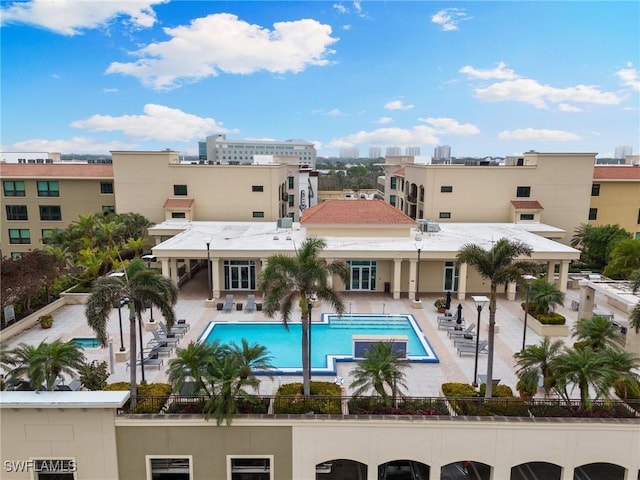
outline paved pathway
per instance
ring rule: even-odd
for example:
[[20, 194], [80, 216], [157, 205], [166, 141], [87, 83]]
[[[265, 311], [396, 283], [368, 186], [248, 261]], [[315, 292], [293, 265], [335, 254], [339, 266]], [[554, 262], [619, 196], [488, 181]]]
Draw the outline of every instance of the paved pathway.
[[[407, 371], [408, 394], [415, 396], [441, 396], [440, 384], [447, 382], [472, 382], [474, 373], [474, 355], [459, 357], [446, 331], [437, 329], [437, 313], [433, 307], [434, 294], [421, 296], [424, 308], [420, 310], [412, 308], [412, 302], [408, 299], [395, 300], [384, 294], [348, 293], [344, 294], [348, 313], [413, 314], [440, 360], [437, 364], [413, 364]], [[181, 287], [179, 301], [176, 307], [177, 318], [184, 318], [191, 326], [189, 331], [181, 340], [178, 346], [185, 346], [191, 341], [196, 341], [210, 321], [221, 320], [225, 321], [269, 320], [263, 312], [248, 313], [234, 310], [228, 313], [205, 307], [206, 289], [205, 271], [199, 271], [194, 278]], [[523, 322], [518, 318], [521, 300], [507, 301], [502, 298], [499, 302], [496, 319], [500, 331], [495, 337], [494, 376], [515, 390], [516, 379], [513, 354], [522, 347]], [[44, 330], [36, 326], [7, 341], [11, 348], [21, 342], [36, 344], [43, 340], [68, 339], [94, 336], [85, 319], [83, 305], [67, 305], [54, 312], [55, 321], [52, 329]], [[84, 350], [88, 360], [106, 360], [113, 367], [109, 382], [128, 381], [129, 371], [125, 362], [110, 362], [110, 348], [91, 348]], [[271, 379], [262, 376], [259, 393], [272, 395], [280, 384], [301, 381], [301, 376], [275, 376]], [[175, 352], [169, 357], [164, 357], [163, 367], [145, 366], [145, 377], [148, 382], [165, 381], [168, 361], [175, 356]], [[114, 353], [120, 349], [120, 335], [118, 310], [114, 309], [110, 317], [108, 326]], [[571, 328], [577, 319], [577, 312], [570, 310], [571, 301], [579, 298], [579, 290], [568, 290], [565, 302], [567, 308], [559, 307], [558, 312], [566, 316]], [[452, 311], [461, 303], [466, 321], [476, 323], [477, 311], [471, 298], [461, 302], [453, 298]], [[349, 394], [350, 373], [354, 363], [338, 363], [338, 375], [344, 377], [346, 390]], [[122, 316], [124, 346], [128, 349], [128, 310], [126, 306], [121, 310]], [[481, 313], [481, 339], [487, 337], [488, 308]], [[528, 328], [526, 336], [527, 344], [538, 343], [542, 338]], [[482, 354], [479, 359], [478, 374], [486, 374], [487, 354]], [[321, 313], [332, 313], [327, 306], [323, 305], [313, 310], [314, 319]], [[246, 303], [246, 294], [236, 293], [233, 298], [238, 302]], [[621, 319], [626, 318], [623, 313], [608, 305], [608, 309]], [[144, 332], [143, 339], [145, 346], [152, 338], [151, 332]], [[333, 380], [333, 377], [321, 376], [318, 380]], [[572, 340], [568, 337], [562, 339], [569, 344]], [[296, 319], [300, 315], [294, 312], [292, 318]], [[597, 298], [603, 306], [606, 300]], [[161, 317], [156, 310], [156, 320]], [[138, 381], [142, 378], [139, 370]]]

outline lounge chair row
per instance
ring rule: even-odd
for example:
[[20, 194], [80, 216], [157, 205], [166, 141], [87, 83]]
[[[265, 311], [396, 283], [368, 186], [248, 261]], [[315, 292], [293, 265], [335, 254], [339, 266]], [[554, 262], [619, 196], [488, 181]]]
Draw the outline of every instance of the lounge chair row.
[[465, 328], [465, 321], [464, 317], [460, 320], [459, 324], [457, 317], [453, 316], [438, 316], [437, 319], [438, 325], [438, 329], [450, 329]]
[[259, 312], [262, 308], [262, 303], [256, 303], [256, 299], [254, 294], [250, 294], [247, 296], [247, 300], [246, 304], [243, 309], [243, 304], [239, 302], [234, 302], [234, 294], [227, 294], [224, 303], [217, 303], [217, 309], [228, 313], [232, 311], [235, 305], [237, 310], [243, 310], [247, 313], [252, 313], [258, 310]]
[[[476, 345], [475, 341], [472, 341], [468, 343], [458, 343], [456, 346], [458, 355], [462, 357], [462, 354], [475, 354], [476, 350]], [[480, 340], [477, 346], [479, 354], [488, 352], [488, 340]]]

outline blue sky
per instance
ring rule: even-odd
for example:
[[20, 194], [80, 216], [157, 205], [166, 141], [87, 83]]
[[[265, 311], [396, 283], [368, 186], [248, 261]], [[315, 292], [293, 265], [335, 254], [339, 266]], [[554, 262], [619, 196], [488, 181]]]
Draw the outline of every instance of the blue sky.
[[450, 145], [454, 156], [504, 156], [532, 150], [543, 152], [596, 152], [601, 157], [613, 156], [615, 146], [632, 146], [634, 155], [640, 152], [640, 1], [497, 2], [377, 1], [344, 2], [328, 1], [141, 1], [34, 0], [22, 2], [1, 1], [1, 151], [58, 151], [64, 153], [107, 153], [111, 150], [151, 150], [169, 148], [188, 154], [197, 153], [197, 142], [212, 134], [225, 133], [229, 139], [304, 139], [315, 143], [320, 156], [337, 156], [340, 148], [359, 147], [361, 156], [368, 156], [369, 147], [420, 146], [423, 154], [432, 155], [435, 145]]

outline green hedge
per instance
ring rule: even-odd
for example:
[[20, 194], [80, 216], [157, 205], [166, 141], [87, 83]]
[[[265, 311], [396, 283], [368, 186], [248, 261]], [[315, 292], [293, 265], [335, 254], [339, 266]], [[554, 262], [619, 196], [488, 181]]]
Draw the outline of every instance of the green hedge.
[[316, 414], [342, 414], [341, 399], [341, 390], [339, 386], [331, 382], [310, 382], [310, 392], [311, 396], [306, 399], [303, 395], [303, 387], [302, 383], [294, 383], [281, 385], [278, 389], [274, 403], [274, 413], [279, 414], [302, 414], [312, 412]]
[[477, 397], [480, 395], [473, 386], [469, 384], [463, 383], [445, 383], [441, 387], [444, 395], [448, 398], [453, 397]]
[[[164, 383], [151, 383], [147, 384], [141, 384], [137, 385], [137, 391], [138, 397], [135, 409], [133, 413], [159, 413], [165, 404], [172, 392], [172, 385]], [[128, 391], [130, 388], [130, 382], [116, 382], [118, 383], [109, 384], [103, 389], [106, 391]], [[127, 410], [130, 401], [124, 406]]]
[[558, 313], [553, 312], [545, 314], [538, 314], [534, 317], [542, 324], [553, 325], [564, 325], [566, 322], [566, 318], [562, 315]]

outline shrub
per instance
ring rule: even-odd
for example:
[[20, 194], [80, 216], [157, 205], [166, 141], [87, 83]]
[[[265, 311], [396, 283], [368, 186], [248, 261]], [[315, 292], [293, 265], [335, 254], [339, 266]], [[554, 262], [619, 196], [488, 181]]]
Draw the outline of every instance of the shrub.
[[[324, 382], [310, 381], [310, 395], [319, 395], [340, 396], [342, 392], [340, 386], [332, 382]], [[279, 387], [276, 395], [303, 395], [303, 383], [290, 383], [288, 384], [284, 384]]]
[[352, 398], [349, 402], [349, 414], [370, 415], [450, 415], [449, 411], [445, 402], [438, 399], [400, 399], [395, 407], [384, 405], [381, 397], [360, 397], [358, 398]]
[[77, 371], [80, 375], [80, 381], [84, 387], [92, 391], [103, 390], [107, 384], [107, 378], [109, 377], [108, 366], [106, 361], [99, 362], [94, 360], [90, 363], [86, 363]]
[[[506, 385], [499, 384], [493, 386], [492, 391], [492, 397], [514, 398], [513, 392], [511, 388]], [[482, 383], [480, 386], [479, 396], [484, 397], [486, 390], [486, 384]]]
[[464, 383], [445, 383], [441, 386], [444, 395], [449, 398], [452, 397], [477, 397], [479, 394], [472, 385]]
[[[159, 413], [164, 406], [172, 392], [172, 385], [164, 383], [152, 383], [148, 384], [141, 384], [137, 385], [137, 391], [138, 395], [136, 407], [133, 413], [141, 414], [146, 413]], [[131, 388], [129, 382], [119, 382], [107, 385], [104, 389], [106, 391], [127, 391]]]
[[437, 308], [446, 308], [446, 299], [443, 297], [438, 297], [434, 302], [434, 307]]
[[558, 313], [552, 312], [550, 313], [542, 314], [538, 314], [534, 317], [542, 324], [564, 325], [567, 319], [562, 315]]
[[311, 412], [319, 414], [342, 414], [341, 399], [341, 390], [339, 386], [330, 382], [310, 382], [310, 391], [311, 395], [308, 399], [303, 396], [303, 387], [302, 383], [294, 383], [281, 385], [278, 389], [274, 405], [274, 413], [298, 414]]
[[528, 404], [522, 400], [513, 398], [493, 399], [489, 399], [479, 398], [475, 399], [463, 398], [454, 398], [450, 400], [451, 406], [458, 415], [481, 416], [492, 416], [496, 415], [503, 416], [529, 416]]

